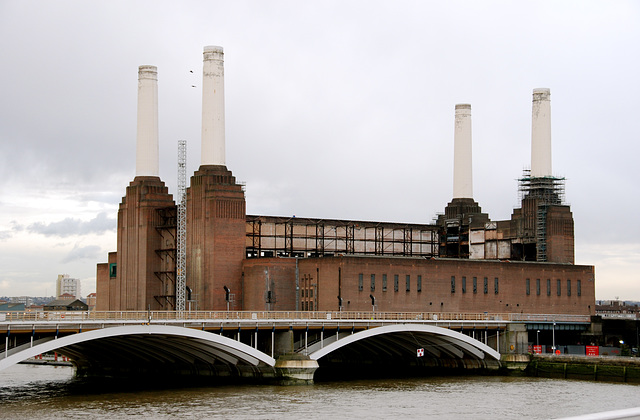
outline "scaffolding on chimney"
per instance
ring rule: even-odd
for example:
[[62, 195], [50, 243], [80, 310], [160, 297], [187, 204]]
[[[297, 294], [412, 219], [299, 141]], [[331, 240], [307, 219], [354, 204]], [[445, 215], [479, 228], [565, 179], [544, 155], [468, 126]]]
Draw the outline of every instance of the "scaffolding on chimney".
[[565, 190], [565, 178], [549, 176], [541, 177], [532, 177], [529, 170], [525, 170], [522, 178], [518, 179], [520, 201], [526, 198], [535, 199], [537, 204], [535, 231], [536, 245], [536, 260], [542, 262], [547, 261], [547, 213], [550, 206], [559, 205], [563, 205]]
[[178, 179], [177, 212], [177, 250], [175, 294], [176, 294], [176, 311], [180, 312], [185, 311], [186, 301], [186, 151], [186, 140], [178, 140]]

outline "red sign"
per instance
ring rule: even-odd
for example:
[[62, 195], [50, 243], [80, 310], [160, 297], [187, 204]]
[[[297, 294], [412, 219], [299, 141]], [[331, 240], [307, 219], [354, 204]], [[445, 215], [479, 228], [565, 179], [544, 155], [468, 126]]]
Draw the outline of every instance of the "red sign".
[[417, 349], [417, 357], [423, 357], [424, 355], [424, 348], [421, 348]]
[[534, 345], [533, 348], [533, 353], [536, 354], [541, 354], [542, 352], [542, 346], [540, 345]]
[[599, 356], [599, 346], [586, 346], [586, 355], [589, 356]]

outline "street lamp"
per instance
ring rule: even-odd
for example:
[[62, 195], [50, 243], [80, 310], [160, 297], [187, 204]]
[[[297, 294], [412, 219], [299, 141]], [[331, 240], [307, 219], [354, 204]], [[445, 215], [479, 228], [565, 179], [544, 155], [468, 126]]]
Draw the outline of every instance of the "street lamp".
[[554, 320], [553, 324], [553, 328], [552, 333], [553, 333], [552, 338], [552, 349], [554, 355], [555, 353], [556, 348], [555, 343], [555, 328], [556, 324]]
[[539, 346], [539, 335], [540, 331], [538, 328], [537, 333], [537, 346]]

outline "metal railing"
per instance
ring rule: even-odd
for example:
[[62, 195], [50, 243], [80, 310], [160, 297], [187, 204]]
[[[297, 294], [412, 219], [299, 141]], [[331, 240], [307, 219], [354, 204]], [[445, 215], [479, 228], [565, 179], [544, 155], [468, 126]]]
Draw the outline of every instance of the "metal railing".
[[36, 312], [6, 312], [0, 313], [0, 324], [16, 322], [55, 322], [62, 323], [125, 321], [146, 322], [158, 321], [177, 322], [202, 321], [260, 321], [264, 322], [273, 321], [350, 321], [357, 320], [393, 322], [429, 322], [452, 321], [545, 322], [590, 323], [590, 315], [536, 314], [504, 313], [465, 313], [443, 312], [377, 312], [355, 311], [319, 311], [315, 312], [303, 311], [170, 311], [71, 311], [67, 312], [49, 311], [38, 311]]

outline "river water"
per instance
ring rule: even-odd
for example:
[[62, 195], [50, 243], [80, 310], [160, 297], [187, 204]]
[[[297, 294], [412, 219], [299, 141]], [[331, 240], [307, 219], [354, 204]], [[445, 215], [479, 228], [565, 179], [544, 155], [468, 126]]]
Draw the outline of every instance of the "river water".
[[640, 385], [567, 380], [515, 377], [454, 376], [387, 380], [366, 380], [318, 383], [310, 386], [279, 386], [257, 385], [166, 388], [148, 385], [117, 384], [76, 379], [72, 367], [17, 365], [0, 372], [0, 419], [126, 419], [145, 418], [149, 420], [182, 418], [199, 419], [217, 418], [226, 419], [389, 419], [403, 418], [408, 419], [428, 418], [447, 419], [550, 419], [640, 406]]

